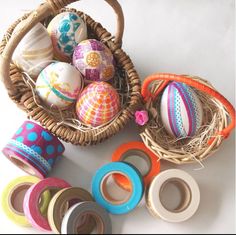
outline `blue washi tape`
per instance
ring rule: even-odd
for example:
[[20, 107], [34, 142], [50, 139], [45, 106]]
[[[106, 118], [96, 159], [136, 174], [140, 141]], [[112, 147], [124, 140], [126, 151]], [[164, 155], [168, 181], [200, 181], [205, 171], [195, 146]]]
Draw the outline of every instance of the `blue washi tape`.
[[[127, 163], [123, 162], [113, 162], [104, 166], [97, 171], [93, 178], [92, 183], [92, 193], [95, 200], [99, 204], [112, 214], [124, 214], [128, 213], [137, 207], [143, 196], [144, 190], [144, 186], [142, 177], [138, 170], [133, 166]], [[102, 192], [103, 188], [102, 185], [105, 179], [110, 175], [116, 173], [120, 173], [128, 177], [132, 185], [131, 195], [128, 200], [120, 204], [116, 203], [115, 204], [107, 200], [104, 195], [106, 195]]]

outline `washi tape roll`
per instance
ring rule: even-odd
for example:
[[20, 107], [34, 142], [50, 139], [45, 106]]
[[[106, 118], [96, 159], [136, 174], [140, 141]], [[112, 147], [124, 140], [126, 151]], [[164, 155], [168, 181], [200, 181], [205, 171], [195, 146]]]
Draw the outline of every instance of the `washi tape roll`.
[[52, 169], [57, 158], [61, 156], [65, 149], [62, 143], [58, 139], [45, 129], [37, 124], [33, 122], [29, 121], [25, 121], [5, 147], [2, 151], [3, 151], [4, 155], [20, 168], [29, 174], [36, 176], [40, 178], [45, 178]]
[[[61, 232], [61, 224], [64, 216], [71, 206], [76, 203], [87, 201], [93, 201], [93, 198], [91, 194], [87, 191], [81, 188], [68, 188], [62, 190], [55, 194], [50, 203], [48, 209], [48, 220], [51, 228], [53, 232], [60, 234]], [[84, 222], [79, 228], [81, 233], [85, 234], [89, 234], [92, 232], [95, 225], [94, 220], [91, 220], [89, 216], [84, 221]]]
[[62, 234], [84, 234], [79, 232], [78, 231], [78, 220], [84, 216], [92, 216], [96, 223], [97, 227], [96, 235], [97, 234], [112, 234], [112, 227], [111, 220], [108, 213], [101, 207], [96, 203], [94, 202], [82, 202], [78, 204], [77, 204], [70, 208], [64, 217], [62, 223], [61, 230]]
[[[106, 165], [99, 169], [94, 176], [92, 182], [92, 193], [97, 203], [99, 204], [112, 214], [124, 214], [129, 212], [136, 208], [142, 198], [144, 191], [144, 187], [142, 177], [139, 172], [136, 168], [127, 163], [121, 162], [114, 162]], [[116, 200], [108, 193], [106, 185], [108, 178], [115, 173], [120, 174], [128, 178], [131, 183], [132, 187], [129, 197], [123, 200]]]
[[[147, 191], [146, 197], [146, 201], [147, 207], [150, 212], [153, 216], [158, 217], [168, 222], [182, 222], [190, 218], [194, 215], [198, 208], [200, 201], [200, 193], [198, 185], [191, 175], [181, 170], [171, 169], [172, 170], [167, 170], [161, 173], [157, 176], [155, 178]], [[175, 184], [181, 192], [182, 199], [179, 205], [174, 210], [167, 209], [167, 206], [163, 204], [162, 199], [162, 193], [166, 186], [166, 185], [170, 183]]]
[[40, 212], [38, 204], [40, 197], [44, 192], [48, 190], [51, 191], [53, 190], [54, 192], [62, 189], [71, 187], [72, 186], [65, 181], [61, 179], [55, 178], [47, 178], [32, 186], [31, 187], [27, 192], [24, 199], [24, 212], [27, 218], [33, 227], [40, 230], [45, 231], [51, 231], [51, 230], [47, 217]]
[[[2, 194], [1, 203], [2, 208], [7, 217], [15, 223], [21, 226], [25, 226], [26, 227], [30, 226], [30, 224], [27, 219], [24, 213], [23, 209], [23, 205], [24, 197], [28, 189], [34, 184], [38, 183], [41, 180], [37, 178], [32, 176], [24, 176], [15, 179], [8, 184], [5, 188]], [[40, 205], [40, 209], [41, 213], [45, 213], [47, 209], [50, 199], [50, 192], [47, 191], [43, 194], [42, 195]]]
[[[153, 153], [141, 142], [131, 142], [120, 145], [113, 154], [112, 159], [113, 162], [122, 161], [126, 162], [126, 161], [133, 165], [142, 173], [145, 186], [149, 185], [151, 181], [160, 171], [160, 162], [158, 157]], [[115, 181], [123, 188], [128, 191], [131, 191], [132, 188], [130, 183], [127, 178], [119, 174], [115, 174], [114, 177]], [[146, 163], [149, 169], [145, 172], [141, 172], [140, 168], [137, 163], [138, 163], [139, 158], [142, 158]]]

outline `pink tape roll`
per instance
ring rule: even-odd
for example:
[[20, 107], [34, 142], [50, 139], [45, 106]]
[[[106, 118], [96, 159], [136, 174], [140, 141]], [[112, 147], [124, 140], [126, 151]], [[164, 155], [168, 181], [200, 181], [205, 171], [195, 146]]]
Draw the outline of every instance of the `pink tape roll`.
[[2, 151], [7, 158], [20, 168], [26, 172], [30, 174], [38, 177], [42, 179], [45, 178], [52, 169], [57, 158], [61, 156], [65, 149], [62, 143], [58, 139], [45, 129], [39, 125], [33, 122], [29, 121], [25, 121], [5, 147]]
[[39, 205], [40, 198], [43, 192], [47, 190], [58, 190], [71, 187], [71, 185], [65, 181], [61, 179], [55, 178], [47, 178], [32, 186], [27, 192], [24, 199], [24, 212], [26, 217], [29, 221], [32, 226], [33, 227], [39, 230], [44, 231], [51, 231], [51, 230], [47, 217], [41, 214], [40, 210]]

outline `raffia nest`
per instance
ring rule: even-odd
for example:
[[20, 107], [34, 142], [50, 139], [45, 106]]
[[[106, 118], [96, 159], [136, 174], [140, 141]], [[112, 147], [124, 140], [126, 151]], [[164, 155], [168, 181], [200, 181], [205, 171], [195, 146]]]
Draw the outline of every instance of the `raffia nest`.
[[[63, 8], [68, 4], [75, 2], [75, 0], [48, 0], [37, 9], [30, 13], [25, 15], [14, 23], [8, 30], [4, 37], [0, 46], [0, 51], [1, 55], [0, 60], [0, 74], [10, 97], [16, 104], [28, 114], [28, 117], [38, 122], [47, 129], [62, 140], [77, 145], [93, 145], [101, 142], [109, 138], [125, 127], [128, 121], [133, 118], [134, 113], [141, 100], [141, 83], [138, 75], [131, 60], [125, 52], [121, 49], [122, 39], [124, 28], [124, 18], [121, 6], [116, 0], [106, 0], [113, 8], [117, 15], [117, 35], [114, 37], [102, 27], [100, 23], [95, 22], [92, 18], [82, 12], [77, 11], [74, 9]], [[77, 12], [87, 24], [89, 38], [94, 38], [106, 44], [112, 52], [116, 61], [116, 74], [111, 84], [116, 88], [120, 96], [122, 109], [114, 119], [104, 125], [95, 128], [85, 125], [77, 120], [74, 107], [67, 111], [51, 110], [45, 107], [41, 103], [34, 90], [35, 85], [28, 75], [18, 69], [11, 61], [12, 55], [16, 47], [25, 34], [35, 25], [40, 22], [47, 26], [51, 19], [57, 14], [64, 11]], [[25, 19], [25, 24], [22, 31], [13, 34], [15, 27]]]
[[[184, 75], [180, 76], [171, 74], [157, 74], [147, 78], [144, 83], [142, 89], [142, 94], [146, 102], [145, 106], [149, 113], [149, 121], [145, 127], [141, 130], [141, 136], [146, 146], [160, 158], [176, 164], [195, 163], [197, 162], [201, 164], [203, 160], [215, 152], [223, 142], [224, 138], [228, 137], [230, 133], [235, 127], [235, 111], [233, 107], [222, 95], [218, 93], [212, 85], [207, 81], [195, 76], [190, 76]], [[160, 113], [160, 103], [163, 90], [168, 84], [171, 81], [176, 81], [185, 83], [194, 89], [203, 105], [203, 123], [197, 134], [195, 136], [184, 139], [177, 139], [169, 135], [162, 124]]]

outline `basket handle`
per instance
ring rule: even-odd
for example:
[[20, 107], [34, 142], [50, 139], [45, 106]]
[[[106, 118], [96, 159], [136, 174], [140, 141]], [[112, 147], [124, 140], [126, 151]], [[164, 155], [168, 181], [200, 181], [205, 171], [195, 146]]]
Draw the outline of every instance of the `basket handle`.
[[[53, 13], [56, 13], [69, 4], [78, 1], [76, 0], [46, 0], [46, 2], [40, 5], [36, 10], [31, 13], [21, 26], [17, 32], [15, 32], [7, 43], [0, 57], [0, 78], [3, 82], [7, 90], [9, 95], [12, 96], [17, 95], [18, 90], [14, 87], [10, 78], [10, 65], [13, 54], [17, 46], [25, 35], [39, 22], [40, 22]], [[117, 16], [117, 30], [115, 38], [114, 43], [121, 48], [124, 29], [124, 17], [122, 9], [118, 1], [116, 0], [105, 0], [114, 10]]]
[[[146, 78], [143, 84], [141, 93], [145, 101], [148, 101], [149, 99], [154, 100], [167, 85], [170, 81], [175, 81], [179, 82], [184, 83], [199, 90], [208, 94], [217, 99], [222, 103], [229, 113], [229, 114], [231, 118], [231, 122], [226, 128], [221, 131], [220, 131], [216, 134], [222, 136], [225, 138], [227, 138], [235, 127], [236, 123], [235, 110], [231, 103], [222, 95], [221, 94], [210, 87], [199, 82], [188, 78], [187, 77], [173, 74], [163, 73], [158, 73], [160, 74], [155, 74], [150, 76]], [[149, 87], [150, 84], [158, 80], [163, 80], [163, 82], [156, 92], [153, 94], [150, 92]], [[217, 137], [213, 137], [209, 140], [208, 144], [211, 145]]]

